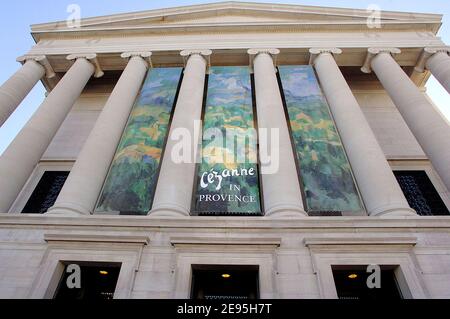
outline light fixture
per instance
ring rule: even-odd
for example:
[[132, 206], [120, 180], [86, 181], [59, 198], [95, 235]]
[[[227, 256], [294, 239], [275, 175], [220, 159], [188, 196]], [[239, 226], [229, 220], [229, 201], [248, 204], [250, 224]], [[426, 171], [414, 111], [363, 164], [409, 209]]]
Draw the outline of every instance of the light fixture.
[[353, 273], [353, 274], [348, 275], [348, 278], [351, 279], [355, 279], [359, 276], [358, 275]]
[[99, 275], [105, 275], [103, 276], [108, 275], [108, 271], [102, 270], [98, 272], [101, 274]]
[[225, 279], [227, 279], [231, 277], [231, 275], [226, 273], [221, 275], [223, 276], [222, 277]]

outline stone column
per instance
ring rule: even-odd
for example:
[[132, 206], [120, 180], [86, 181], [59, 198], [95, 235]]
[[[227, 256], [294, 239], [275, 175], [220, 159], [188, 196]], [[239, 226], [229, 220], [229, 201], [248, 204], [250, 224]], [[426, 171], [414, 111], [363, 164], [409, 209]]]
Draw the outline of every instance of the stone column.
[[381, 83], [390, 96], [405, 121], [441, 178], [448, 189], [450, 189], [450, 124], [429, 101], [397, 63], [390, 54], [395, 53], [400, 53], [400, 49], [386, 49], [370, 48], [366, 62], [376, 74]]
[[[5, 151], [0, 158], [0, 213], [7, 213], [10, 207], [13, 203], [29, 177], [38, 163], [71, 108], [80, 95], [88, 81], [91, 77], [95, 70], [94, 65], [85, 57], [80, 56], [54, 89], [51, 92], [28, 122]], [[96, 59], [91, 54], [88, 58]], [[69, 55], [68, 59], [73, 57]]]
[[450, 93], [450, 57], [449, 55], [450, 51], [450, 47], [431, 47], [429, 48], [424, 48], [421, 56], [415, 68], [416, 72], [424, 72], [425, 68], [431, 71], [431, 72], [447, 91]]
[[389, 165], [383, 152], [351, 90], [341, 72], [332, 54], [341, 54], [341, 49], [311, 49], [311, 62], [314, 66], [335, 121], [337, 127], [362, 196], [369, 215], [373, 216], [386, 215], [416, 215], [415, 211], [410, 208], [404, 195]]
[[[36, 84], [44, 75], [46, 71], [43, 63], [49, 63], [44, 56], [26, 56], [17, 59], [20, 63], [22, 61], [24, 62], [23, 66], [0, 87], [0, 128], [4, 123], [33, 88]], [[50, 76], [54, 76], [53, 72]]]
[[97, 200], [116, 150], [130, 113], [140, 89], [149, 65], [150, 52], [134, 52], [121, 54], [123, 58], [130, 59], [127, 65], [104, 107], [77, 159], [53, 207], [49, 209], [48, 214], [81, 215], [87, 215], [92, 214]]
[[[175, 111], [173, 117], [167, 143], [165, 149], [158, 182], [150, 215], [152, 217], [178, 217], [189, 216], [191, 206], [194, 182], [196, 164], [195, 159], [195, 155], [197, 148], [199, 135], [195, 127], [196, 122], [201, 120], [206, 71], [209, 63], [210, 50], [196, 50], [192, 51], [182, 51], [181, 54], [185, 59], [186, 63], [182, 82]], [[191, 150], [192, 156], [188, 163], [183, 162], [179, 163], [172, 155], [175, 146], [179, 141], [180, 136], [177, 134], [185, 132], [191, 139]]]
[[[307, 215], [304, 209], [302, 195], [298, 177], [292, 145], [285, 112], [280, 92], [274, 64], [274, 57], [279, 53], [279, 49], [250, 49], [248, 52], [251, 58], [254, 72], [258, 130], [267, 129], [269, 132], [273, 130], [278, 130], [279, 134], [279, 145], [278, 149], [272, 145], [272, 151], [279, 151], [278, 157], [279, 159], [278, 168], [275, 172], [265, 173], [263, 169], [261, 175], [265, 212], [265, 216], [274, 218], [283, 217], [303, 217]], [[261, 139], [264, 137], [260, 135], [260, 144], [265, 142]]]

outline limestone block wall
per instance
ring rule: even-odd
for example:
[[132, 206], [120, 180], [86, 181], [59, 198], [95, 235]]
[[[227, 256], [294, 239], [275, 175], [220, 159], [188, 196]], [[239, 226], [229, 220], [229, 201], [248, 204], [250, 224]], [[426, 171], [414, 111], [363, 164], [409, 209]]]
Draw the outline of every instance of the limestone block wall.
[[261, 298], [337, 298], [331, 271], [331, 265], [359, 265], [375, 263], [399, 267], [396, 275], [405, 298], [450, 298], [450, 225], [448, 219], [435, 217], [423, 218], [398, 218], [394, 219], [311, 217], [305, 220], [289, 221], [275, 221], [262, 218], [228, 218], [194, 217], [183, 220], [162, 220], [145, 217], [88, 217], [84, 219], [58, 218], [38, 218], [24, 215], [3, 217], [0, 221], [0, 298], [38, 298], [51, 297], [59, 279], [58, 266], [65, 261], [122, 262], [122, 267], [116, 292], [116, 298], [190, 298], [191, 268], [193, 264], [259, 265]]

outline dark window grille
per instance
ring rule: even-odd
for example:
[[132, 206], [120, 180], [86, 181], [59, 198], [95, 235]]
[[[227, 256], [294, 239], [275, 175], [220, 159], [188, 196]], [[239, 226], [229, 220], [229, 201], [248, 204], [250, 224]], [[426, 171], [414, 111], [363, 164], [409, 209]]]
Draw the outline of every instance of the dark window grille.
[[425, 171], [394, 171], [394, 174], [411, 208], [415, 209], [418, 214], [423, 216], [442, 215], [448, 215], [450, 214], [446, 206], [430, 180]]
[[70, 172], [66, 171], [46, 171], [40, 180], [24, 208], [22, 213], [33, 214], [41, 214], [46, 213], [49, 208], [53, 206]]

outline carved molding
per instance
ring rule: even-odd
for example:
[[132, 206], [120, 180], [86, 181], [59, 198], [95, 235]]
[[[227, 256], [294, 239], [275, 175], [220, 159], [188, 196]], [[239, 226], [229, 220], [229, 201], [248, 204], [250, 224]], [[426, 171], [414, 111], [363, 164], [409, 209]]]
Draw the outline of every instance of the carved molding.
[[119, 236], [97, 235], [71, 234], [44, 234], [44, 240], [49, 243], [52, 242], [77, 242], [106, 243], [121, 243], [132, 244], [149, 245], [150, 241], [149, 237], [145, 236]]
[[421, 73], [425, 72], [426, 68], [426, 63], [430, 57], [439, 52], [443, 52], [447, 54], [450, 54], [450, 47], [446, 46], [440, 46], [438, 47], [425, 47], [422, 52], [418, 60], [414, 69], [417, 72]]
[[320, 54], [325, 53], [329, 53], [333, 55], [341, 54], [342, 52], [342, 50], [338, 48], [311, 48], [310, 50], [309, 48], [310, 57], [309, 61], [309, 65], [313, 65], [313, 64], [315, 60]]
[[103, 76], [105, 74], [104, 73], [101, 67], [96, 53], [90, 53], [88, 54], [72, 54], [68, 55], [66, 59], [70, 61], [76, 60], [80, 58], [83, 58], [87, 60], [93, 64], [95, 68], [94, 76], [95, 78], [99, 78]]
[[243, 238], [213, 237], [171, 237], [170, 241], [173, 246], [184, 245], [249, 245], [268, 246], [272, 246], [279, 247], [281, 244], [281, 238]]
[[334, 245], [408, 245], [415, 246], [417, 243], [417, 237], [380, 237], [376, 238], [356, 237], [340, 238], [336, 237], [334, 238], [312, 237], [310, 238], [304, 238], [303, 242], [307, 247], [316, 246], [324, 246], [328, 247]]
[[361, 71], [364, 73], [370, 73], [372, 72], [371, 63], [372, 59], [378, 54], [384, 52], [388, 53], [392, 55], [401, 53], [401, 50], [398, 48], [369, 48], [368, 51], [365, 61], [362, 67], [361, 66]]
[[46, 77], [50, 79], [55, 77], [57, 75], [56, 74], [47, 57], [48, 56], [42, 55], [26, 55], [19, 57], [15, 60], [23, 65], [29, 60], [32, 60], [38, 63], [44, 67]]

